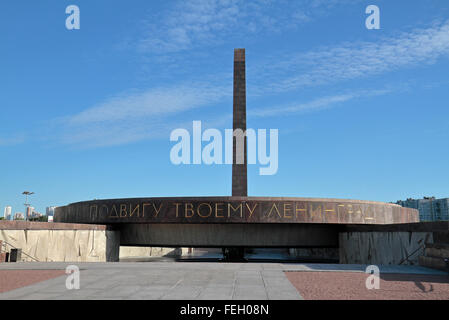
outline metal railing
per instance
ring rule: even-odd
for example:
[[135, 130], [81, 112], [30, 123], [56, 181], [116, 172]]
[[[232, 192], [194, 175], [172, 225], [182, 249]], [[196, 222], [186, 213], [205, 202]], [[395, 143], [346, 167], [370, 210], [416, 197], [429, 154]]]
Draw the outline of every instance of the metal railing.
[[426, 246], [423, 244], [421, 245], [414, 251], [406, 257], [400, 261], [399, 265], [401, 265], [405, 262], [410, 262], [409, 258], [413, 256], [421, 250], [424, 249], [425, 251]]
[[[4, 240], [2, 240], [2, 244], [4, 247], [5, 252], [9, 251], [7, 249], [7, 245], [14, 249], [20, 249], [16, 247], [8, 242]], [[28, 254], [22, 250], [22, 254], [37, 262], [39, 262], [40, 261], [36, 258]], [[1, 252], [1, 247], [0, 250]]]

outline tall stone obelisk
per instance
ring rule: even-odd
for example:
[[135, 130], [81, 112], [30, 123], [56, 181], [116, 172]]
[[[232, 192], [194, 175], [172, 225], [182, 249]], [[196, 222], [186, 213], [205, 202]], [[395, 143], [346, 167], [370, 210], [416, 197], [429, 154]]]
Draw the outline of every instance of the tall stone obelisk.
[[[233, 130], [240, 129], [245, 133], [246, 131], [246, 80], [245, 49], [234, 49], [234, 71], [233, 94]], [[244, 164], [236, 164], [236, 138], [233, 139], [233, 154], [232, 177], [232, 196], [240, 196], [247, 197], [247, 140], [245, 135], [244, 140]]]

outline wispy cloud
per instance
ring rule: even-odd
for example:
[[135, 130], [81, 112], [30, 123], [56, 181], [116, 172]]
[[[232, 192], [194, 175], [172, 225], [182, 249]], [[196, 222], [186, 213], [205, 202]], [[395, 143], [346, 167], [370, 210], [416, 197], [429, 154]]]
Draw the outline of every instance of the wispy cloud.
[[188, 85], [181, 85], [170, 87], [163, 87], [150, 89], [139, 93], [123, 94], [107, 100], [80, 113], [70, 116], [65, 119], [69, 125], [79, 125], [97, 122], [111, 122], [136, 119], [144, 117], [158, 117], [180, 112], [200, 107], [217, 101], [232, 92], [231, 86], [228, 88], [202, 83], [192, 83]]
[[[59, 136], [60, 142], [69, 145], [76, 145], [86, 148], [111, 146], [132, 143], [149, 139], [159, 139], [168, 137], [170, 130], [180, 127], [191, 127], [191, 120], [172, 119], [167, 116], [175, 110], [169, 106], [165, 110], [158, 110], [156, 114], [137, 111], [140, 115], [136, 115], [126, 104], [134, 105], [140, 97], [132, 96], [120, 98], [120, 102], [128, 112], [111, 113], [117, 106], [116, 102], [111, 103], [109, 110], [107, 102], [100, 106], [105, 112], [98, 112], [98, 107], [93, 108], [74, 116], [64, 119], [65, 131]], [[248, 117], [264, 117], [283, 116], [291, 114], [318, 111], [337, 106], [345, 102], [361, 98], [366, 98], [383, 95], [390, 93], [392, 89], [383, 89], [379, 90], [362, 90], [355, 92], [323, 97], [307, 102], [260, 109], [249, 109]], [[205, 122], [205, 127], [212, 127], [231, 125], [232, 114], [223, 114], [219, 117], [212, 119], [212, 122]], [[198, 94], [196, 102], [191, 100], [198, 107], [212, 104], [209, 94], [202, 95]], [[145, 100], [151, 106], [159, 102], [155, 99]], [[180, 94], [176, 97], [182, 98], [182, 93], [173, 91], [173, 95]], [[185, 111], [190, 108], [180, 108]], [[148, 96], [148, 92], [142, 95]]]
[[63, 128], [63, 132], [58, 136], [61, 142], [68, 144], [75, 144], [90, 147], [116, 145], [134, 142], [150, 138], [157, 138], [174, 126], [173, 121], [167, 121], [167, 116], [171, 116], [197, 108], [214, 105], [225, 97], [232, 94], [232, 86], [226, 87], [203, 83], [193, 83], [171, 87], [163, 87], [150, 89], [142, 92], [128, 93], [106, 100], [79, 113], [56, 120], [59, 127]]
[[157, 23], [148, 25], [149, 29], [147, 34], [144, 38], [140, 40], [139, 46], [142, 50], [154, 52], [175, 52], [191, 48], [194, 44], [194, 41], [203, 42], [212, 39], [214, 33], [223, 31], [236, 24], [241, 13], [237, 1], [217, 1], [213, 0], [209, 1], [194, 0], [178, 2], [172, 10], [164, 16], [152, 17]]
[[349, 93], [323, 97], [318, 98], [308, 102], [283, 106], [275, 106], [270, 108], [258, 109], [250, 109], [248, 113], [249, 116], [258, 117], [262, 117], [285, 116], [290, 114], [317, 111], [334, 107], [342, 103], [359, 98], [365, 98], [384, 95], [390, 93], [391, 89], [382, 89], [380, 90], [365, 90]]
[[449, 55], [449, 21], [438, 24], [426, 29], [418, 29], [411, 32], [401, 34], [396, 37], [385, 38], [375, 42], [365, 42], [347, 43], [331, 47], [325, 47], [319, 50], [287, 55], [274, 64], [269, 64], [259, 71], [262, 79], [267, 75], [281, 79], [278, 81], [264, 84], [260, 90], [267, 91], [282, 92], [312, 86], [334, 83], [340, 81], [356, 79], [390, 72], [409, 67], [436, 63], [439, 58]]
[[151, 21], [146, 24], [147, 30], [146, 34], [139, 42], [138, 46], [143, 51], [157, 53], [172, 53], [194, 48], [200, 45], [218, 43], [225, 40], [231, 36], [251, 35], [255, 36], [258, 32], [271, 33], [293, 28], [310, 21], [337, 5], [353, 3], [361, 0], [335, 0], [327, 1], [315, 0], [297, 1], [275, 0], [255, 0], [251, 1], [241, 0], [192, 0], [176, 2], [169, 12], [151, 17]]
[[25, 136], [23, 135], [14, 135], [16, 136], [4, 137], [0, 137], [0, 146], [10, 146], [20, 144], [24, 142], [25, 142]]
[[[449, 55], [449, 21], [423, 29], [418, 29], [374, 42], [365, 42], [345, 43], [331, 47], [324, 47], [318, 50], [287, 55], [273, 63], [263, 63], [264, 67], [254, 68], [257, 79], [249, 77], [248, 94], [257, 96], [269, 93], [277, 94], [289, 91], [295, 91], [308, 87], [327, 85], [391, 72], [424, 64], [433, 64], [443, 57]], [[63, 143], [96, 146], [123, 144], [161, 136], [161, 132], [165, 133], [174, 125], [169, 123], [168, 118], [173, 121], [175, 116], [193, 109], [211, 106], [232, 95], [232, 86], [223, 86], [223, 80], [212, 77], [213, 81], [194, 82], [124, 94], [108, 99], [81, 112], [62, 119], [64, 131], [60, 136]], [[295, 102], [274, 108], [248, 111], [250, 116], [264, 117], [326, 109], [357, 98], [375, 96], [389, 93], [391, 89], [379, 90], [366, 90], [354, 89], [345, 93], [320, 98], [304, 103]], [[231, 6], [235, 1], [228, 1]]]
[[113, 122], [108, 124], [104, 123], [94, 124], [89, 125], [87, 124], [82, 125], [65, 127], [58, 137], [58, 142], [71, 146], [75, 146], [78, 148], [89, 148], [113, 146], [134, 143], [146, 139], [162, 138], [169, 128], [167, 124], [146, 119], [146, 121], [142, 120], [135, 120], [127, 122]]

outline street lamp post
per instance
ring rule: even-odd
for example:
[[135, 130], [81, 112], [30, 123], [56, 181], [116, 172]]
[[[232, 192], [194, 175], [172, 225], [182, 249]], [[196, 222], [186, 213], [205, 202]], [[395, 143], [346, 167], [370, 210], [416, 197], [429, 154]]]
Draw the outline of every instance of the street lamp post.
[[25, 204], [25, 221], [27, 221], [28, 217], [28, 209], [30, 206], [30, 204], [28, 202], [28, 196], [30, 196], [34, 194], [34, 192], [26, 191], [25, 190], [22, 194], [26, 196], [26, 200], [24, 206]]

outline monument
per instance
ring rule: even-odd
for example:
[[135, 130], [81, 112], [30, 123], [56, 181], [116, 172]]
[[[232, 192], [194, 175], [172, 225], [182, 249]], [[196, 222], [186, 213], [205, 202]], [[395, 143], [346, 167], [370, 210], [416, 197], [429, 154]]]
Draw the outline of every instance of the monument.
[[[245, 247], [338, 247], [338, 228], [342, 225], [387, 225], [419, 222], [418, 210], [388, 203], [354, 200], [281, 197], [248, 197], [247, 188], [246, 137], [244, 147], [244, 164], [236, 164], [236, 142], [233, 147], [232, 184], [232, 196], [210, 197], [181, 197], [110, 199], [79, 202], [56, 208], [54, 222], [97, 224], [109, 225], [120, 232], [120, 246], [210, 247], [224, 248], [225, 254], [241, 256]], [[234, 65], [233, 128], [246, 131], [246, 94], [245, 49], [234, 49]]]
[[[233, 99], [233, 131], [240, 129], [244, 132], [246, 132], [246, 76], [245, 53], [245, 49], [236, 49], [234, 53], [234, 76]], [[237, 164], [236, 157], [237, 159], [236, 144], [234, 140], [233, 147], [232, 183], [232, 196], [236, 196], [247, 197], [247, 149], [246, 136], [244, 139], [244, 164]]]

